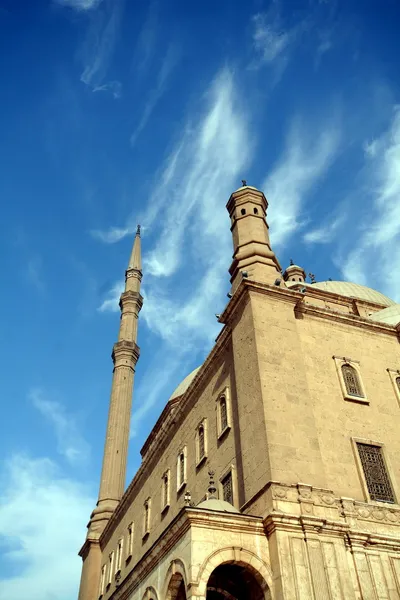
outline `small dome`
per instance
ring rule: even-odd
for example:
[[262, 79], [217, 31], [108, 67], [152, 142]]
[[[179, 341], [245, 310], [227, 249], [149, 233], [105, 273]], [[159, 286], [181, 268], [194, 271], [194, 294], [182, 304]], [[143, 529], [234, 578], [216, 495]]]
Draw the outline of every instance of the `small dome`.
[[215, 498], [211, 498], [200, 503], [197, 507], [198, 508], [215, 511], [233, 513], [240, 514], [240, 511], [227, 501], [221, 500]]
[[369, 318], [374, 321], [386, 324], [396, 326], [400, 321], [400, 304], [395, 304], [376, 312], [372, 314]]
[[[397, 304], [393, 300], [378, 291], [363, 285], [350, 282], [340, 281], [323, 281], [311, 284], [307, 283], [304, 283], [305, 286], [322, 290], [344, 296], [357, 298], [378, 304], [388, 307]], [[298, 282], [289, 281], [285, 284], [290, 287]]]
[[254, 190], [259, 191], [257, 188], [253, 186], [245, 185], [246, 186], [242, 186], [235, 190], [235, 192], [236, 192], [246, 189], [250, 189]]
[[189, 387], [192, 382], [197, 374], [200, 368], [200, 366], [195, 369], [181, 381], [181, 382], [176, 388], [170, 397], [169, 400], [170, 401], [184, 394]]
[[305, 270], [301, 267], [295, 264], [292, 264], [288, 266], [285, 270], [287, 271], [297, 269], [299, 269], [303, 271]]

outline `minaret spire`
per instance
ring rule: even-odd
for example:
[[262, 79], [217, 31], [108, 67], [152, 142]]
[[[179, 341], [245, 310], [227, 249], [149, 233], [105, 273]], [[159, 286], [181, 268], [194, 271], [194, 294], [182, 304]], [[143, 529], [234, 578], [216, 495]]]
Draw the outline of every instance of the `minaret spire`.
[[113, 346], [112, 357], [114, 366], [105, 444], [99, 494], [97, 505], [92, 514], [88, 529], [87, 539], [80, 553], [84, 561], [82, 573], [79, 600], [96, 600], [98, 586], [93, 583], [98, 580], [100, 569], [100, 557], [99, 538], [124, 493], [125, 485], [132, 399], [135, 368], [139, 357], [139, 348], [137, 344], [137, 334], [138, 318], [143, 302], [140, 290], [142, 276], [140, 226], [138, 226], [131, 255], [125, 275], [125, 289], [120, 298], [121, 317], [118, 340]]

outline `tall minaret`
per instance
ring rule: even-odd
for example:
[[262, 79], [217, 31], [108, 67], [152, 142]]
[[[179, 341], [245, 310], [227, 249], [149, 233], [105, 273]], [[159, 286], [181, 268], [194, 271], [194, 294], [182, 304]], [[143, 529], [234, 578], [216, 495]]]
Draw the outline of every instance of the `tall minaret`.
[[231, 229], [233, 241], [233, 260], [229, 271], [231, 276], [232, 291], [234, 292], [244, 277], [263, 283], [273, 284], [277, 278], [281, 278], [281, 268], [277, 258], [271, 248], [268, 229], [268, 225], [266, 221], [266, 214], [268, 203], [263, 193], [254, 187], [250, 186], [243, 180], [243, 186], [234, 192], [227, 203], [227, 207], [231, 220]]
[[143, 302], [140, 290], [142, 276], [140, 226], [138, 226], [130, 259], [125, 275], [125, 289], [120, 298], [121, 319], [118, 340], [114, 345], [112, 355], [114, 366], [107, 427], [99, 494], [97, 505], [91, 516], [86, 541], [80, 552], [83, 562], [79, 600], [96, 600], [100, 573], [101, 554], [99, 544], [99, 538], [124, 493], [126, 473], [134, 374], [139, 355], [139, 348], [136, 343], [137, 335], [138, 318]]

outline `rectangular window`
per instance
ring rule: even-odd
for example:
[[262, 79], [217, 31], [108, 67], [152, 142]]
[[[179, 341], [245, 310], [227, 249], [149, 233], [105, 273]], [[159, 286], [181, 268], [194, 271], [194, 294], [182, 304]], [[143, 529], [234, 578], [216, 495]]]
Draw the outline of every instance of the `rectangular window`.
[[394, 494], [385, 463], [381, 447], [379, 446], [361, 443], [357, 442], [357, 446], [369, 494], [371, 500], [377, 501], [394, 503], [395, 499]]
[[114, 552], [111, 552], [109, 555], [109, 567], [108, 574], [107, 585], [110, 585], [112, 581], [112, 579], [114, 572]]
[[116, 564], [116, 568], [117, 572], [121, 570], [122, 565], [123, 547], [123, 538], [120, 538], [118, 542], [117, 555]]
[[233, 493], [232, 478], [232, 474], [230, 471], [222, 480], [221, 482], [223, 495], [223, 500], [228, 502], [233, 505]]
[[105, 563], [102, 567], [101, 572], [100, 584], [99, 589], [99, 597], [100, 597], [104, 594], [106, 578], [106, 567]]
[[133, 555], [134, 532], [134, 526], [133, 521], [128, 527], [128, 534], [127, 553], [127, 559]]

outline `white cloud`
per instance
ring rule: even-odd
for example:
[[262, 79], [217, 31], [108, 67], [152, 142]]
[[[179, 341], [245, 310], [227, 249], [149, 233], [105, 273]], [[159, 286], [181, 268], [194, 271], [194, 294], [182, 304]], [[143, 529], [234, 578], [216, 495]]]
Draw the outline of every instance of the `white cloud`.
[[168, 79], [176, 63], [177, 58], [176, 53], [172, 46], [170, 46], [164, 57], [157, 79], [156, 86], [151, 92], [147, 101], [141, 118], [135, 130], [131, 135], [130, 142], [132, 146], [135, 144], [140, 134], [147, 124], [158, 102], [164, 93]]
[[89, 515], [95, 504], [95, 500], [84, 486], [73, 480], [64, 477], [55, 464], [47, 458], [39, 459], [15, 455], [2, 465], [0, 476], [0, 549], [3, 574], [0, 583], [0, 600], [70, 600], [77, 597], [81, 564], [81, 560], [76, 554], [84, 540], [86, 523]]
[[84, 66], [80, 79], [95, 92], [100, 91], [111, 91], [116, 98], [120, 97], [121, 93], [121, 82], [113, 80], [108, 82], [105, 80], [110, 64], [114, 50], [118, 35], [122, 14], [124, 4], [123, 0], [115, 0], [111, 3], [106, 3], [105, 7], [93, 13], [88, 33], [81, 55]]
[[56, 0], [54, 1], [62, 6], [74, 9], [78, 11], [89, 11], [94, 9], [98, 7], [103, 0]]
[[236, 186], [250, 157], [251, 144], [247, 134], [246, 119], [238, 103], [232, 73], [224, 69], [215, 79], [208, 93], [208, 108], [197, 127], [193, 128], [189, 124], [185, 127], [181, 138], [168, 160], [164, 171], [166, 175], [154, 191], [149, 201], [150, 211], [144, 215], [143, 224], [148, 227], [153, 224], [156, 216], [163, 210], [162, 228], [155, 247], [145, 258], [145, 271], [155, 276], [170, 276], [176, 272], [185, 256], [194, 251], [197, 263], [205, 259], [208, 266], [212, 265], [216, 247], [210, 248], [210, 242], [226, 252], [229, 245], [229, 230], [224, 200]]
[[72, 464], [82, 464], [87, 462], [90, 452], [89, 446], [80, 433], [73, 417], [67, 414], [65, 408], [60, 402], [48, 399], [42, 390], [35, 389], [30, 392], [29, 397], [36, 409], [53, 425], [58, 445], [58, 451]]
[[333, 240], [338, 229], [345, 219], [342, 215], [338, 217], [334, 218], [324, 225], [309, 231], [307, 231], [303, 237], [303, 240], [307, 243], [314, 243], [325, 244], [329, 243]]
[[275, 15], [258, 13], [252, 19], [254, 28], [253, 33], [253, 39], [255, 50], [259, 55], [262, 63], [271, 63], [283, 55], [288, 48], [292, 38], [292, 34], [288, 31], [285, 31], [280, 24], [280, 20], [276, 14]]
[[121, 295], [125, 288], [125, 285], [123, 281], [117, 281], [108, 292], [106, 297], [98, 309], [101, 312], [115, 312], [119, 311], [119, 300]]
[[115, 227], [111, 227], [108, 231], [94, 230], [90, 232], [92, 236], [107, 244], [112, 244], [121, 240], [125, 237], [129, 235], [133, 235], [136, 230], [137, 225], [133, 226], [129, 225], [123, 228]]
[[[358, 234], [351, 237], [357, 241], [350, 251], [344, 264], [343, 269], [344, 276], [349, 279], [377, 287], [390, 296], [400, 302], [400, 286], [396, 266], [400, 258], [400, 107], [395, 105], [391, 125], [385, 133], [373, 142], [373, 150], [366, 151], [366, 166], [364, 172], [364, 203], [368, 202], [368, 211], [362, 211], [358, 208], [357, 221], [359, 225]], [[376, 265], [375, 269], [371, 269], [371, 265]], [[371, 149], [371, 142], [366, 146]]]
[[320, 130], [314, 125], [307, 128], [294, 121], [290, 129], [283, 155], [273, 170], [266, 178], [262, 186], [270, 203], [268, 214], [268, 221], [271, 228], [271, 240], [274, 248], [283, 245], [294, 232], [304, 226], [304, 222], [298, 220], [303, 211], [304, 205], [316, 184], [323, 178], [336, 156], [340, 139], [340, 133], [337, 123], [331, 122], [325, 123]]
[[380, 143], [378, 139], [374, 139], [370, 141], [366, 141], [363, 145], [363, 150], [367, 157], [374, 158], [377, 154], [379, 150]]

